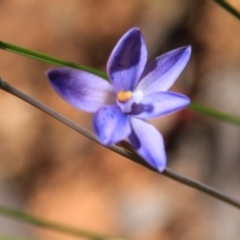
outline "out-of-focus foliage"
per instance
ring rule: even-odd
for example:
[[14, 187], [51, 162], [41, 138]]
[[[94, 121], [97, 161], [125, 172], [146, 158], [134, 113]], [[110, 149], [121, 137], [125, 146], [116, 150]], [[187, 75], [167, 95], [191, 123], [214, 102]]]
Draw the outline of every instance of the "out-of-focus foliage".
[[[0, 174], [11, 191], [16, 194], [7, 196], [16, 202], [32, 213], [50, 219], [95, 231], [137, 239], [207, 239], [238, 239], [240, 218], [235, 210], [213, 201], [199, 193], [157, 175], [93, 143], [35, 109], [5, 93], [1, 92], [0, 143]], [[1, 40], [11, 42], [16, 44], [104, 70], [107, 58], [113, 47], [121, 35], [132, 26], [140, 27], [147, 42], [149, 53], [149, 60], [166, 51], [179, 46], [192, 44], [193, 55], [189, 65], [173, 88], [209, 105], [233, 114], [240, 115], [239, 104], [239, 82], [240, 76], [239, 69], [240, 59], [239, 22], [233, 17], [212, 1], [152, 0], [113, 1], [79, 0], [21, 1], [0, 1]], [[238, 127], [203, 117], [186, 111], [152, 121], [164, 134], [171, 167], [178, 171], [214, 185], [238, 197], [239, 175], [239, 147], [240, 131]], [[54, 94], [43, 73], [50, 65], [1, 51], [0, 56], [0, 71], [3, 78], [72, 119], [91, 129], [90, 116], [71, 107]], [[33, 233], [40, 239], [73, 239], [46, 231], [34, 230]], [[18, 193], [9, 182], [14, 182], [19, 187]], [[237, 8], [239, 3], [235, 0], [233, 3]]]

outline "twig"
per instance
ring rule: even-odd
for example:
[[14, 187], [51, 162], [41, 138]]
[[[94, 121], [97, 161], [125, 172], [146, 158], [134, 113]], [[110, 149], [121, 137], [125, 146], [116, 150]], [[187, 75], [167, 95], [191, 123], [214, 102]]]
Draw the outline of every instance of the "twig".
[[[131, 160], [148, 168], [149, 169], [165, 176], [183, 184], [196, 189], [222, 201], [227, 203], [240, 209], [240, 201], [228, 196], [222, 192], [202, 183], [187, 177], [179, 174], [168, 168], [167, 167], [163, 173], [158, 172], [151, 167], [139, 156], [135, 152], [131, 152], [127, 150], [123, 149], [125, 145], [120, 143], [123, 148], [115, 145], [109, 147], [103, 146]], [[97, 140], [93, 133], [92, 133], [81, 126], [75, 123], [69, 119], [52, 109], [35, 99], [26, 94], [4, 81], [0, 77], [0, 89], [1, 89], [19, 98], [37, 108], [66, 125], [76, 131], [88, 138], [99, 144], [101, 144]]]
[[229, 4], [223, 0], [214, 0], [214, 1], [230, 13], [234, 16], [240, 20], [240, 15], [239, 11], [238, 11], [233, 7]]

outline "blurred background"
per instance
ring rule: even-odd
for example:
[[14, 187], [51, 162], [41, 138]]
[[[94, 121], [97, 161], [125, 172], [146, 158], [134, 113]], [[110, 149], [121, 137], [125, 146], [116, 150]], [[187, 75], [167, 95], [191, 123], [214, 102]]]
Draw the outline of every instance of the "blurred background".
[[[219, 240], [225, 239], [238, 240], [240, 233], [240, 211], [210, 197], [150, 171], [94, 143], [43, 113], [9, 94], [0, 91], [0, 205], [18, 208], [43, 218], [104, 234], [139, 240], [188, 240], [192, 239]], [[169, 50], [185, 45], [192, 45], [193, 53], [189, 63], [172, 90], [184, 93], [193, 99], [230, 114], [240, 115], [240, 22], [212, 1], [206, 0], [103, 0], [48, 0], [36, 1], [0, 0], [0, 39], [15, 44], [74, 62], [87, 65], [105, 71], [105, 64], [112, 49], [123, 33], [133, 26], [140, 27], [146, 41], [149, 52], [149, 60]], [[164, 135], [169, 161], [168, 166], [175, 171], [211, 185], [235, 197], [240, 199], [240, 128], [230, 124], [211, 119], [189, 110], [151, 121]], [[75, 109], [59, 98], [51, 88], [44, 74], [51, 65], [0, 50], [0, 76], [15, 86], [87, 128], [91, 130], [91, 115]], [[18, 236], [27, 236], [34, 239], [71, 240], [76, 238], [51, 231], [45, 230], [0, 217], [0, 233]], [[232, 0], [231, 4], [240, 10], [240, 1]]]

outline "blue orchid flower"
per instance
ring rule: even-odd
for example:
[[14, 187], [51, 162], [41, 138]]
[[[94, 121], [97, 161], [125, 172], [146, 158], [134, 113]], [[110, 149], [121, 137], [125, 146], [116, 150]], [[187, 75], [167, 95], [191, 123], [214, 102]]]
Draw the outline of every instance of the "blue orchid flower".
[[147, 51], [145, 42], [139, 28], [132, 28], [123, 35], [113, 50], [108, 60], [107, 67], [107, 72], [110, 83], [100, 77], [85, 71], [68, 68], [53, 68], [48, 71], [47, 75], [54, 90], [66, 101], [75, 107], [84, 111], [90, 112], [94, 112], [92, 120], [93, 129], [100, 143], [104, 145], [111, 145], [120, 142], [128, 137], [130, 142], [139, 155], [143, 157], [152, 167], [162, 172], [166, 166], [166, 154], [162, 135], [150, 124], [145, 119], [159, 117], [177, 111], [185, 107], [190, 103], [190, 99], [183, 94], [167, 91], [173, 84], [185, 67], [190, 57], [191, 51], [191, 47], [181, 47], [166, 53], [158, 57], [146, 65], [147, 59]]

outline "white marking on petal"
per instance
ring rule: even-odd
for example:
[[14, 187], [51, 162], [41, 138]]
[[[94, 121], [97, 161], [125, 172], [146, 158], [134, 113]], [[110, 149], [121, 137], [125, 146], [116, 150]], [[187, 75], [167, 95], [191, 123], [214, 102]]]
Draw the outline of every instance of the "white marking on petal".
[[142, 90], [138, 90], [134, 92], [133, 93], [133, 101], [138, 104], [139, 103], [140, 103], [144, 95], [143, 91]]

